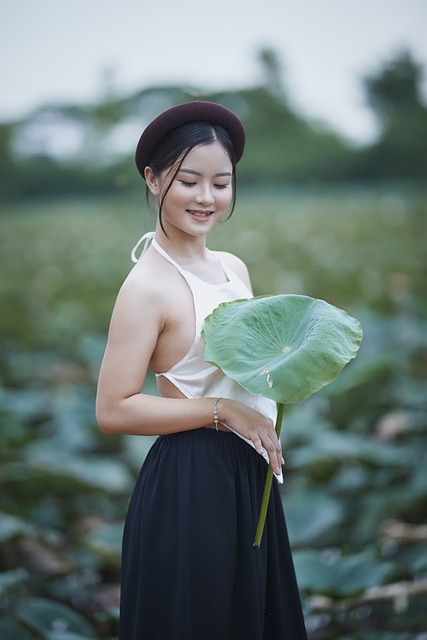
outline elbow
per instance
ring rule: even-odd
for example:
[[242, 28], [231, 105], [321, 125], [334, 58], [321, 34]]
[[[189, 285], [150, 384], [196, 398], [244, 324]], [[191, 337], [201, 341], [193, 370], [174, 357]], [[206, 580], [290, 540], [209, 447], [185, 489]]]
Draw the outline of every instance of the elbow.
[[114, 423], [106, 413], [96, 411], [96, 417], [97, 423], [101, 431], [106, 435], [112, 435], [117, 433], [117, 429]]
[[102, 393], [97, 395], [95, 408], [96, 420], [101, 431], [106, 435], [135, 434], [143, 434], [143, 421], [141, 418], [141, 412], [136, 412], [133, 403], [132, 396], [124, 398], [112, 398], [111, 395]]
[[102, 403], [97, 402], [96, 409], [96, 420], [99, 427], [102, 432], [107, 435], [112, 435], [116, 434], [121, 433], [120, 425], [115, 412], [110, 408], [112, 407], [103, 406]]

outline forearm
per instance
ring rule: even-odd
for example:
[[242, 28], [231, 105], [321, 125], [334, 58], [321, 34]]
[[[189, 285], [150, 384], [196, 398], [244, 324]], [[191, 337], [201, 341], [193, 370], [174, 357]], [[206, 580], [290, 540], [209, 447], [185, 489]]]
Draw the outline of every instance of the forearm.
[[[214, 407], [216, 398], [186, 399], [176, 399], [153, 396], [138, 393], [116, 401], [97, 399], [97, 420], [102, 431], [107, 434], [150, 435], [163, 435], [210, 426], [214, 421]], [[229, 399], [222, 399], [217, 405], [219, 421], [228, 426], [252, 442], [257, 452], [262, 455], [265, 447], [275, 473], [279, 473], [283, 462], [280, 443], [275, 432], [272, 421], [249, 407]]]
[[98, 401], [96, 410], [98, 423], [102, 431], [107, 434], [150, 435], [159, 435], [209, 426], [213, 423], [213, 410], [215, 398], [187, 399], [178, 399], [166, 398], [138, 393], [129, 397], [116, 402], [104, 402]]

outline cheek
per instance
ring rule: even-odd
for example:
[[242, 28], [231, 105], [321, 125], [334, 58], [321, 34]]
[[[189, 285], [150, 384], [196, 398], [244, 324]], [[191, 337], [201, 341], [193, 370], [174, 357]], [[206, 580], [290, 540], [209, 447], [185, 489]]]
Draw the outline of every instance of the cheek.
[[186, 192], [176, 184], [172, 184], [167, 193], [164, 200], [164, 205], [173, 205], [174, 203], [179, 204], [183, 202], [188, 198], [188, 194], [184, 193]]
[[228, 191], [221, 192], [217, 198], [217, 203], [221, 203], [221, 207], [223, 207], [227, 208], [230, 204], [232, 200], [233, 194], [232, 190], [226, 190]]

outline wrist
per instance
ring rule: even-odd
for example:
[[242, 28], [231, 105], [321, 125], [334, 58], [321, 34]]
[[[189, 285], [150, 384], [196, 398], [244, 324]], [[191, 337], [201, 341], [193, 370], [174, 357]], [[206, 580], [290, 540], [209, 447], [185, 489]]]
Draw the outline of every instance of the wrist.
[[219, 416], [218, 409], [218, 405], [222, 399], [221, 397], [219, 398], [218, 398], [214, 401], [213, 416], [214, 425], [216, 430], [218, 431]]

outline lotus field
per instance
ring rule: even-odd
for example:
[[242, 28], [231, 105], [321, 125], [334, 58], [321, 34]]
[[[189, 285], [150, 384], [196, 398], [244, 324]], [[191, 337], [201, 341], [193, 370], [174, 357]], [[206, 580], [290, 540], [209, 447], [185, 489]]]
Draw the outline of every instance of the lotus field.
[[[247, 261], [256, 296], [291, 296], [291, 300], [319, 299], [359, 320], [364, 338], [354, 359], [361, 336], [356, 333], [339, 370], [328, 381], [316, 381], [308, 393], [297, 395], [298, 373], [284, 389], [282, 437], [285, 465], [281, 489], [310, 640], [427, 640], [427, 192], [405, 186], [329, 188], [314, 185], [308, 189], [254, 187], [241, 191], [233, 217], [213, 231], [209, 246], [234, 252]], [[133, 483], [153, 438], [104, 436], [96, 426], [94, 409], [96, 379], [116, 292], [131, 266], [130, 250], [141, 234], [155, 227], [141, 194], [122, 193], [110, 199], [51, 201], [2, 206], [0, 242], [1, 419], [0, 592], [0, 638], [19, 640], [76, 640], [86, 638], [114, 639], [117, 635], [121, 530]], [[274, 391], [273, 375], [260, 359], [260, 381]], [[337, 336], [329, 341], [327, 329], [312, 348], [323, 354], [319, 341], [339, 343]], [[147, 379], [145, 391], [156, 393], [153, 378]]]

